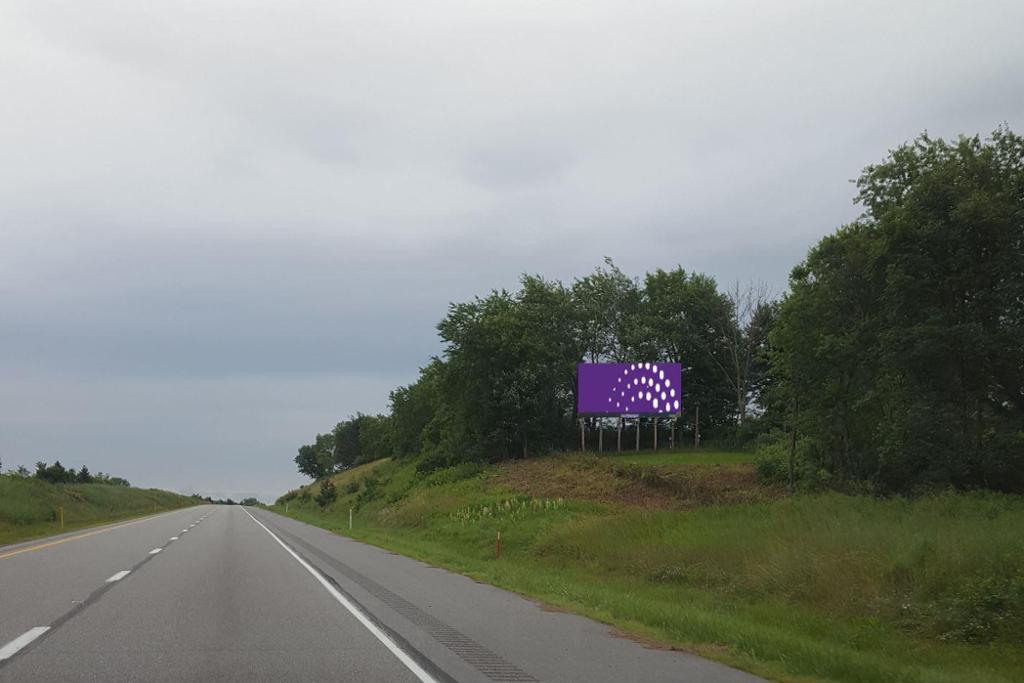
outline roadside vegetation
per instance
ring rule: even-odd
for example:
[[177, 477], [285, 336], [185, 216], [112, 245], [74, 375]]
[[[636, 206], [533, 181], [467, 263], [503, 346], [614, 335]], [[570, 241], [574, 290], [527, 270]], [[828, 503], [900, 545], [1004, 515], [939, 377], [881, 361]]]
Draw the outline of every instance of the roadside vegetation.
[[[497, 291], [451, 306], [437, 327], [445, 349], [422, 369], [417, 381], [392, 391], [387, 414], [351, 416], [298, 450], [296, 465], [316, 482], [277, 501], [279, 511], [615, 624], [625, 631], [663, 641], [782, 680], [905, 681], [1012, 681], [1024, 671], [1024, 377], [1024, 139], [1002, 126], [990, 136], [942, 140], [923, 135], [863, 171], [856, 183], [861, 216], [812, 247], [780, 297], [756, 284], [721, 288], [711, 277], [677, 268], [630, 277], [611, 261], [569, 284], [524, 274], [517, 292]], [[575, 415], [575, 367], [581, 361], [682, 361], [682, 414], [672, 419], [639, 419], [642, 453], [563, 455], [578, 448], [581, 425], [608, 444], [617, 441], [617, 419]], [[653, 452], [653, 443], [705, 446], [691, 451]], [[355, 528], [348, 532], [348, 509], [355, 510]]]
[[[714, 658], [778, 680], [935, 681], [1014, 681], [1024, 666], [1024, 498], [1007, 494], [938, 492], [912, 498], [877, 498], [826, 491], [788, 495], [784, 487], [759, 484], [753, 464], [740, 462], [693, 464], [703, 453], [642, 454], [654, 460], [686, 460], [683, 464], [641, 465], [625, 462], [630, 456], [563, 455], [490, 465], [463, 464], [422, 475], [414, 461], [381, 460], [330, 477], [335, 499], [321, 506], [319, 483], [286, 494], [273, 509], [292, 517], [517, 591], [552, 606], [574, 610], [638, 635]], [[348, 530], [348, 509], [354, 509], [354, 529]], [[499, 559], [496, 546], [498, 531], [503, 541]]]
[[60, 512], [62, 507], [64, 520], [63, 531], [67, 531], [188, 506], [201, 502], [197, 499], [157, 489], [140, 489], [117, 483], [66, 483], [56, 484], [41, 478], [7, 474], [0, 476], [0, 545], [61, 533]]

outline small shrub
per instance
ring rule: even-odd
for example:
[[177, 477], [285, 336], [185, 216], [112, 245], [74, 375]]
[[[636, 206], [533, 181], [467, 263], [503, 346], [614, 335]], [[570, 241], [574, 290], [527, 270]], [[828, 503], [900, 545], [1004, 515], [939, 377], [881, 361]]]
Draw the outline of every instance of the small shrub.
[[431, 473], [426, 477], [425, 481], [428, 486], [437, 486], [454, 483], [471, 478], [481, 473], [484, 469], [484, 465], [476, 462], [465, 462], [447, 468], [436, 470]]
[[362, 490], [359, 494], [357, 500], [360, 504], [369, 502], [379, 498], [381, 491], [381, 483], [375, 472], [362, 479]]
[[[754, 459], [755, 470], [760, 482], [765, 485], [788, 485], [790, 461], [792, 447], [791, 436], [779, 431], [774, 431], [758, 441]], [[809, 465], [807, 455], [810, 445], [805, 439], [798, 439], [793, 466], [794, 483], [804, 489], [817, 488], [824, 484], [825, 474], [814, 471]]]
[[345, 484], [344, 490], [346, 494], [353, 494], [358, 492], [360, 488], [360, 482], [354, 479]]
[[641, 465], [633, 463], [616, 463], [612, 469], [613, 474], [617, 477], [628, 479], [654, 488], [671, 488], [670, 484], [655, 467]]
[[316, 502], [321, 508], [325, 508], [337, 499], [337, 490], [332, 480], [328, 477], [321, 482], [320, 491], [316, 498]]

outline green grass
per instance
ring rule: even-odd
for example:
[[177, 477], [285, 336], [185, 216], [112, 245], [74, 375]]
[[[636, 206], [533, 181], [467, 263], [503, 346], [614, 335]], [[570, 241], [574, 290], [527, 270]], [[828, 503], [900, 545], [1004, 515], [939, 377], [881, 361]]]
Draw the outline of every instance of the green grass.
[[[780, 680], [1008, 682], [1021, 679], [1024, 659], [1024, 499], [1015, 496], [949, 493], [912, 500], [879, 500], [836, 494], [805, 495], [781, 500], [701, 507], [690, 511], [644, 510], [577, 500], [531, 497], [502, 488], [493, 469], [465, 466], [419, 478], [413, 464], [385, 461], [339, 476], [339, 499], [325, 512], [299, 494], [289, 500], [289, 515], [347, 535], [348, 507], [357, 507], [352, 536], [656, 639]], [[500, 529], [504, 555], [495, 560], [494, 541]]]
[[119, 520], [195, 504], [190, 498], [165, 491], [99, 484], [53, 484], [32, 478], [22, 479], [10, 476], [0, 476], [0, 545], [60, 533], [59, 508], [64, 508], [64, 532]]

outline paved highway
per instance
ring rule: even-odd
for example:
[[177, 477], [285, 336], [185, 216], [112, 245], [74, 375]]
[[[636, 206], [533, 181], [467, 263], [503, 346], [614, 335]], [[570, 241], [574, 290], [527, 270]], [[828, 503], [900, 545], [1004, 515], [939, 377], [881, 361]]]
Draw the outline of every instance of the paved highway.
[[25, 544], [0, 547], [0, 681], [473, 681], [485, 683], [496, 681], [706, 681], [714, 683], [747, 683], [761, 679], [688, 654], [649, 648], [614, 634], [607, 626], [569, 614], [546, 610], [523, 597], [258, 509], [229, 506], [201, 506]]

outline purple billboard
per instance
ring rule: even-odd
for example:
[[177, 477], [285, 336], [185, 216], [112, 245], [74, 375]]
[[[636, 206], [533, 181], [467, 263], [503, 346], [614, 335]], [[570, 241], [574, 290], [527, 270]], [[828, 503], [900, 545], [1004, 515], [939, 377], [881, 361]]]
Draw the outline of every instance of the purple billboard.
[[681, 407], [681, 365], [677, 363], [582, 363], [578, 365], [577, 380], [577, 413], [581, 415], [670, 415], [679, 414]]

